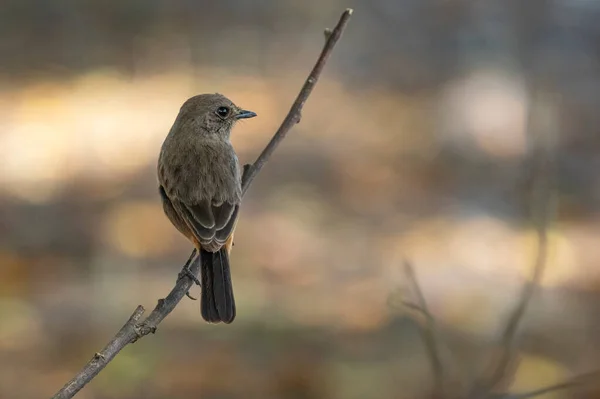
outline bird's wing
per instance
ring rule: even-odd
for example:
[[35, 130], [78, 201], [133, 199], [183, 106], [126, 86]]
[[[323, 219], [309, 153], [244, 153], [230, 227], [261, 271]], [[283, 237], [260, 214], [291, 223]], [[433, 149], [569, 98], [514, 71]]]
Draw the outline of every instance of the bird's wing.
[[235, 228], [237, 221], [239, 210], [239, 204], [236, 204], [232, 209], [231, 213], [223, 227], [219, 229], [215, 232], [215, 241], [219, 243], [220, 245], [224, 245], [233, 232]]
[[174, 207], [188, 226], [196, 239], [203, 247], [210, 251], [217, 250], [226, 243], [235, 227], [238, 215], [239, 208], [239, 204], [233, 204], [226, 202], [219, 206], [213, 206], [207, 201], [202, 201], [195, 204], [191, 204], [178, 200], [174, 200]]
[[159, 187], [159, 191], [162, 202], [164, 212], [173, 225], [185, 236], [191, 239], [193, 235], [192, 232], [186, 223], [181, 217], [173, 205], [166, 193], [164, 188], [161, 184]]
[[[224, 202], [217, 206], [212, 204], [210, 200], [204, 200], [189, 201], [176, 200], [174, 204], [175, 208], [189, 227], [197, 240], [204, 248], [210, 251], [215, 251], [226, 244], [235, 229], [239, 212], [240, 203]], [[249, 170], [250, 165], [244, 165], [241, 181], [243, 181]], [[237, 168], [237, 157], [232, 167]]]
[[197, 203], [188, 203], [178, 199], [173, 201], [173, 203], [175, 208], [190, 228], [197, 241], [202, 242], [210, 241], [214, 238], [216, 230], [216, 226], [213, 213], [213, 208], [209, 200], [204, 200]]
[[[187, 237], [196, 241], [207, 250], [218, 250], [221, 246], [225, 245], [235, 229], [239, 212], [239, 203], [224, 202], [218, 206], [213, 205], [211, 201], [207, 199], [193, 201], [191, 200], [183, 200], [179, 198], [168, 198], [166, 191], [161, 185], [160, 191], [163, 202], [163, 207], [165, 212], [175, 227]], [[249, 165], [244, 165], [243, 172], [244, 177], [249, 169]]]

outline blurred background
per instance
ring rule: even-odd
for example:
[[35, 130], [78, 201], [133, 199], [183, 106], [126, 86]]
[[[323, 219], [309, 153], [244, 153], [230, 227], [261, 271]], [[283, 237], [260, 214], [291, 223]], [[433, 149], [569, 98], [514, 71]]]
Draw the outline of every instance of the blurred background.
[[[575, 374], [599, 368], [600, 358], [600, 223], [600, 2], [589, 0], [311, 0], [201, 1], [179, 0], [1, 0], [0, 5], [0, 398], [22, 399], [50, 397], [112, 337], [139, 303], [149, 309], [170, 291], [191, 247], [164, 217], [157, 192], [156, 163], [160, 147], [184, 99], [199, 93], [220, 92], [260, 116], [237, 125], [232, 138], [242, 162], [253, 162], [283, 119], [324, 44], [323, 28], [332, 28], [346, 6], [356, 11], [303, 112], [303, 117], [256, 179], [244, 201], [231, 263], [239, 316], [232, 325], [207, 325], [200, 318], [199, 303], [185, 298], [154, 335], [128, 347], [77, 397], [82, 399], [187, 398], [416, 398], [428, 396], [432, 387], [430, 368], [413, 314], [402, 307], [401, 300], [415, 300], [403, 274], [402, 259], [411, 260], [443, 340], [441, 352], [450, 387], [463, 387], [482, 369], [531, 270], [537, 249], [530, 196], [535, 142], [554, 143], [552, 182], [559, 203], [548, 231], [548, 257], [544, 277], [519, 330], [517, 368], [507, 387], [516, 393], [560, 382]], [[592, 390], [547, 393], [546, 398], [593, 397]]]

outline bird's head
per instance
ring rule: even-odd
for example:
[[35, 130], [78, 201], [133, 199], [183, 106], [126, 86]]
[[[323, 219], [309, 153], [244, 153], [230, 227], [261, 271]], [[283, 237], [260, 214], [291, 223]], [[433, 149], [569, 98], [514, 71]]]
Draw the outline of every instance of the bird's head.
[[185, 125], [190, 125], [196, 131], [204, 135], [229, 138], [230, 132], [235, 123], [241, 119], [252, 118], [256, 116], [256, 113], [241, 108], [236, 105], [226, 97], [217, 93], [212, 94], [202, 94], [192, 97], [185, 101], [181, 108], [178, 116], [179, 122]]

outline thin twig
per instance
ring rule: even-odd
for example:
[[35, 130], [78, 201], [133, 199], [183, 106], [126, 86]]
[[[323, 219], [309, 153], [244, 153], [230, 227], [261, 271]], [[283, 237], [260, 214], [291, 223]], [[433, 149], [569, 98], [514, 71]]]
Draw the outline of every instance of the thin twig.
[[353, 9], [346, 9], [341, 16], [339, 21], [335, 28], [329, 33], [324, 47], [316, 63], [287, 115], [279, 128], [253, 165], [249, 168], [247, 181], [243, 182], [242, 192], [245, 193], [253, 180], [282, 140], [283, 140], [291, 128], [300, 121], [301, 113], [303, 107], [317, 82], [322, 71], [334, 47], [341, 36], [353, 12]]
[[[54, 395], [52, 399], [64, 399], [71, 398], [88, 383], [127, 345], [147, 335], [156, 331], [158, 325], [176, 306], [192, 286], [192, 281], [188, 276], [179, 279], [167, 297], [159, 300], [155, 308], [147, 318], [141, 322], [138, 321], [144, 312], [144, 308], [139, 306], [127, 322], [103, 350], [95, 355], [73, 379]], [[243, 194], [247, 191], [251, 183], [291, 128], [299, 122], [302, 109], [317, 81], [335, 45], [341, 36], [347, 24], [352, 13], [352, 9], [346, 9], [340, 18], [336, 26], [328, 37], [324, 47], [315, 65], [286, 117], [275, 134], [253, 165], [247, 166], [242, 184]], [[200, 265], [197, 257], [190, 265], [189, 271], [194, 275], [198, 274]]]
[[404, 261], [405, 273], [412, 286], [417, 299], [417, 305], [409, 302], [404, 302], [410, 309], [417, 310], [426, 318], [426, 326], [418, 329], [422, 338], [426, 349], [432, 370], [434, 385], [433, 398], [444, 398], [444, 384], [443, 365], [439, 353], [439, 348], [436, 337], [436, 329], [435, 320], [428, 308], [427, 302], [416, 277], [414, 270], [409, 262]]

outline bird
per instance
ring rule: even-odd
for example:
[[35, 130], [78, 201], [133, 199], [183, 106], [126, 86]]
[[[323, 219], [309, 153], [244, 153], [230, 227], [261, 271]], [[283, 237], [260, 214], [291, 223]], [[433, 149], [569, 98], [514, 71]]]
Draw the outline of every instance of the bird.
[[[231, 278], [229, 257], [233, 244], [233, 238], [242, 198], [242, 169], [230, 139], [232, 129], [239, 120], [257, 117], [256, 113], [239, 107], [221, 93], [195, 95], [184, 102], [174, 122], [161, 147], [157, 168], [159, 191], [164, 213], [176, 229], [192, 243], [195, 249], [182, 272], [201, 286], [201, 315], [205, 322], [230, 324], [236, 317], [236, 309]], [[188, 269], [196, 252], [200, 258], [200, 281]]]

